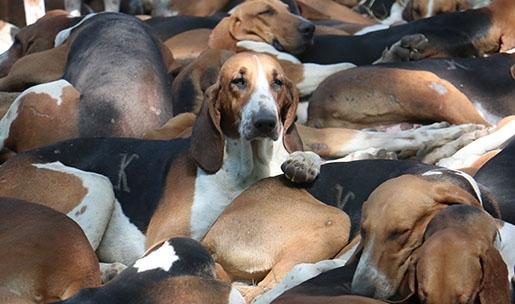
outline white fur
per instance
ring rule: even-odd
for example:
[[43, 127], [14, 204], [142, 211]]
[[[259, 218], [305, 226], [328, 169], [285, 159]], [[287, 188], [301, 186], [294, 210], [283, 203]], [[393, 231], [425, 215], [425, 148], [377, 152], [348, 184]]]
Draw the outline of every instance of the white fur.
[[434, 0], [428, 0], [427, 12], [425, 16], [423, 17], [427, 18], [433, 16], [434, 10]]
[[484, 119], [489, 123], [493, 125], [496, 125], [503, 117], [496, 115], [485, 109], [481, 103], [476, 101], [473, 101], [474, 106], [479, 113], [482, 117]]
[[84, 16], [82, 20], [73, 26], [68, 28], [61, 31], [56, 35], [54, 43], [54, 47], [57, 47], [61, 45], [67, 40], [71, 33], [71, 31], [78, 27], [88, 19], [96, 15], [98, 13], [94, 13]]
[[237, 41], [237, 47], [243, 48], [248, 50], [262, 53], [266, 53], [275, 56], [279, 60], [289, 61], [289, 62], [297, 64], [301, 64], [300, 60], [294, 56], [288, 53], [278, 51], [278, 50], [268, 43], [248, 40]]
[[354, 33], [354, 36], [358, 36], [366, 34], [372, 32], [387, 29], [391, 26], [390, 25], [382, 23], [377, 23], [379, 24], [376, 24], [365, 27], [358, 31]]
[[308, 263], [302, 263], [295, 266], [287, 273], [283, 280], [276, 285], [273, 289], [269, 290], [256, 298], [252, 303], [255, 304], [266, 304], [270, 303], [288, 290], [299, 285], [304, 282], [320, 274], [336, 268], [344, 266], [347, 260], [341, 259], [334, 259], [330, 260], [324, 260], [314, 264]]
[[454, 174], [460, 176], [466, 180], [470, 185], [473, 189], [477, 198], [481, 205], [483, 205], [483, 203], [480, 189], [478, 184], [473, 177], [466, 173], [461, 171], [449, 169], [433, 169], [422, 174], [422, 176], [441, 175], [445, 172], [443, 171], [449, 171]]
[[304, 125], [307, 123], [308, 117], [308, 113], [309, 101], [305, 101], [307, 102], [299, 102], [297, 109], [297, 114], [296, 112], [297, 118], [297, 123]]
[[505, 142], [512, 137], [515, 136], [515, 120], [508, 123], [500, 129], [490, 134], [480, 138], [469, 144], [456, 152], [455, 154], [448, 158], [442, 159], [436, 163], [437, 165], [453, 169], [465, 168], [470, 166], [479, 158], [488, 151], [496, 149]]
[[506, 51], [506, 53], [510, 54], [514, 54], [515, 52], [515, 48], [513, 48], [511, 49]]
[[435, 82], [431, 82], [429, 85], [429, 88], [433, 89], [435, 91], [440, 95], [442, 96], [447, 94], [448, 92], [447, 88], [443, 85], [439, 83]]
[[243, 297], [239, 291], [236, 288], [232, 287], [229, 295], [229, 299], [228, 304], [244, 304], [246, 303]]
[[111, 219], [105, 231], [104, 235], [97, 251], [97, 255], [101, 261], [110, 263], [119, 262], [125, 265], [131, 265], [137, 259], [144, 255], [145, 247], [145, 236], [129, 219], [124, 213], [119, 202], [115, 199], [114, 209], [112, 213]]
[[161, 269], [165, 271], [169, 271], [175, 261], [179, 260], [179, 259], [172, 245], [166, 240], [158, 249], [152, 251], [144, 257], [136, 261], [133, 266], [134, 268], [138, 269], [138, 273], [155, 269]]
[[413, 129], [395, 132], [358, 131], [352, 139], [344, 143], [340, 148], [337, 156], [342, 157], [350, 153], [369, 148], [377, 148], [384, 149], [388, 151], [394, 151], [417, 150], [422, 148], [437, 147], [442, 145], [460, 136], [465, 132], [477, 130], [477, 126], [469, 124], [454, 126], [450, 126], [446, 123], [434, 123], [434, 124]]
[[503, 259], [507, 266], [510, 281], [514, 277], [515, 257], [515, 226], [509, 223], [498, 220], [501, 226], [498, 230], [499, 233], [498, 238], [496, 238], [495, 246], [499, 251]]
[[0, 146], [2, 146], [9, 135], [11, 125], [18, 115], [18, 110], [23, 100], [23, 97], [31, 93], [39, 94], [44, 93], [48, 95], [55, 100], [58, 106], [62, 103], [61, 95], [63, 90], [65, 86], [71, 86], [71, 84], [63, 79], [59, 80], [55, 81], [34, 86], [29, 88], [20, 94], [10, 106], [8, 110], [5, 114], [0, 121]]
[[403, 21], [402, 14], [405, 7], [401, 5], [397, 2], [395, 2], [392, 6], [390, 12], [390, 16], [387, 18], [381, 21], [382, 24], [388, 25], [392, 25], [396, 23], [401, 22]]
[[281, 174], [280, 166], [288, 158], [288, 153], [285, 149], [282, 142], [282, 136], [276, 142], [269, 139], [257, 139], [252, 143], [242, 138], [238, 139], [226, 139], [225, 144], [223, 164], [221, 169], [213, 175], [205, 173], [202, 169], [198, 168], [197, 173], [191, 217], [191, 235], [193, 239], [200, 240], [223, 211], [232, 201], [238, 195], [251, 185], [260, 179]]
[[42, 164], [33, 164], [34, 167], [63, 173], [72, 175], [80, 179], [84, 188], [86, 188], [87, 193], [76, 207], [67, 214], [72, 219], [79, 224], [94, 249], [98, 247], [113, 212], [115, 196], [110, 182], [107, 177], [94, 173], [84, 171], [74, 168], [66, 166], [59, 162]]
[[38, 1], [30, 0], [24, 0], [24, 4], [26, 20], [26, 24], [27, 26], [36, 22], [37, 20], [45, 15], [45, 4], [44, 0], [36, 0]]
[[[386, 299], [393, 295], [395, 289], [391, 285], [386, 275], [379, 270], [376, 265], [375, 265], [370, 261], [373, 250], [373, 245], [364, 248], [364, 249], [356, 269], [352, 282], [352, 287], [353, 293], [358, 283], [363, 284], [364, 280], [368, 284], [375, 286], [375, 293], [372, 297], [379, 299]], [[374, 244], [374, 239], [369, 243]]]
[[18, 31], [19, 33], [19, 28], [9, 23], [5, 22], [3, 22], [3, 26], [1, 26], [0, 31], [0, 54], [1, 54], [7, 51], [11, 46], [14, 42], [15, 35]]
[[302, 96], [306, 96], [311, 94], [312, 92], [316, 90], [320, 83], [324, 80], [329, 76], [339, 71], [349, 69], [355, 67], [356, 65], [349, 63], [343, 63], [326, 65], [322, 65], [310, 63], [304, 63], [303, 66], [303, 80], [296, 85], [299, 90], [299, 94]]

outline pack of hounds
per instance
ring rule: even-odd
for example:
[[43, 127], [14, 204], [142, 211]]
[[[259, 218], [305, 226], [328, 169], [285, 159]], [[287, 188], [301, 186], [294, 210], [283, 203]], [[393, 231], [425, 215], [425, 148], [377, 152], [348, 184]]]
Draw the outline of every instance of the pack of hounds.
[[213, 304], [221, 303], [344, 304], [506, 304], [515, 303], [515, 0], [167, 0], [0, 0], [0, 303]]

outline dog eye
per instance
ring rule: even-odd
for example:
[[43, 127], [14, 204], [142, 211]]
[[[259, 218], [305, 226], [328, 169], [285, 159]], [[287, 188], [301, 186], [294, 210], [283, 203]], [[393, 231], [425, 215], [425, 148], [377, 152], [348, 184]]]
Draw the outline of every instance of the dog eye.
[[246, 79], [242, 77], [240, 77], [233, 79], [231, 82], [231, 84], [235, 85], [238, 89], [242, 90], [246, 88], [247, 84]]
[[394, 241], [396, 240], [401, 243], [405, 243], [407, 240], [407, 239], [409, 236], [410, 229], [405, 229], [403, 230], [395, 231], [389, 234], [388, 239]]
[[283, 84], [283, 81], [279, 79], [274, 79], [272, 83], [272, 88], [277, 91], [278, 91], [282, 88]]
[[274, 10], [271, 8], [267, 8], [267, 9], [258, 13], [258, 15], [272, 15], [274, 14]]

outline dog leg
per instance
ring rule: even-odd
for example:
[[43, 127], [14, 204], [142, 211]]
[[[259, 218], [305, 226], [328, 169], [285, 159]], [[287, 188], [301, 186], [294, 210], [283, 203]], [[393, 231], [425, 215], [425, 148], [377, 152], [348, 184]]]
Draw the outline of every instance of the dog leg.
[[468, 145], [479, 138], [484, 136], [488, 134], [489, 130], [478, 130], [463, 135], [458, 138], [443, 145], [432, 150], [427, 149], [418, 153], [419, 158], [424, 162], [434, 164], [439, 163], [439, 160], [450, 157], [451, 156], [464, 147]]
[[499, 128], [490, 134], [473, 141], [460, 149], [455, 149], [453, 153], [446, 154], [447, 158], [440, 159], [437, 163], [437, 165], [453, 169], [465, 168], [470, 166], [484, 154], [499, 147], [511, 138], [515, 136], [515, 120], [512, 115], [509, 122], [505, 123], [501, 128]]
[[430, 151], [464, 135], [462, 134], [484, 129], [482, 125], [467, 124], [454, 126], [451, 126], [447, 123], [434, 123], [434, 124], [413, 129], [395, 132], [387, 132], [356, 130], [337, 128], [330, 128], [318, 129], [302, 126], [297, 123], [297, 128], [304, 144], [304, 149], [313, 151], [322, 157], [327, 158], [337, 158], [344, 157], [351, 153], [364, 150], [371, 148], [382, 149], [393, 152], [404, 151], [422, 151]]
[[293, 182], [298, 183], [308, 183], [314, 181], [320, 172], [321, 160], [319, 156], [316, 153], [308, 151], [308, 152], [297, 151], [290, 154], [288, 158], [281, 166], [281, 168], [287, 178]]
[[131, 223], [124, 213], [119, 202], [115, 200], [113, 213], [97, 251], [98, 256], [100, 261], [112, 263], [119, 262], [127, 265], [131, 265], [139, 258], [143, 256], [144, 252], [145, 237], [138, 229], [135, 225]]

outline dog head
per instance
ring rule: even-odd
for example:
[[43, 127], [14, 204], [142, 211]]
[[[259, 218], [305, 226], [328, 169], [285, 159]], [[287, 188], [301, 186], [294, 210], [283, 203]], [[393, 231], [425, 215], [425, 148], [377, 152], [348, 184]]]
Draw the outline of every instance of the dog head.
[[198, 117], [193, 128], [191, 154], [201, 168], [208, 173], [213, 173], [219, 170], [222, 165], [225, 141], [225, 137], [250, 141], [260, 139], [283, 140], [285, 148], [289, 151], [302, 150], [302, 144], [295, 128], [294, 122], [298, 101], [298, 95], [294, 84], [286, 77], [280, 64], [272, 56], [256, 53], [247, 52], [234, 55], [225, 62], [220, 71], [217, 82], [206, 91], [205, 98]]

